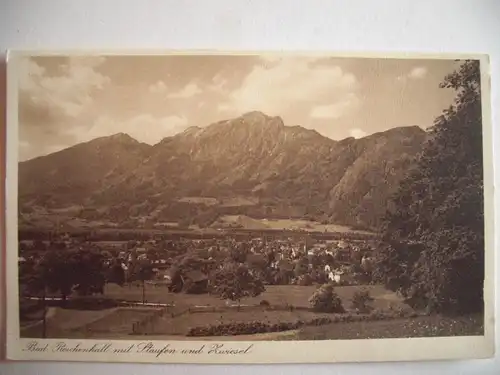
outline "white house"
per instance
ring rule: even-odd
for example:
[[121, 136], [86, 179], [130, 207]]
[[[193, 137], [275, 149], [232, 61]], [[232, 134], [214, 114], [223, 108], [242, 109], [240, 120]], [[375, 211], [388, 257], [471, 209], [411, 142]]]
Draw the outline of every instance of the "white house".
[[328, 279], [337, 283], [339, 283], [341, 279], [341, 275], [338, 273], [330, 272], [328, 275]]

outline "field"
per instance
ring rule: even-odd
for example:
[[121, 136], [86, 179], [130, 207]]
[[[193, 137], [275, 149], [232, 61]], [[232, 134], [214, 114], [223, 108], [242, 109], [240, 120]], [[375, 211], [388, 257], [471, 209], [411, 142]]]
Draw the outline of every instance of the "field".
[[466, 336], [483, 335], [483, 321], [482, 316], [477, 315], [456, 318], [437, 316], [422, 316], [410, 319], [398, 319], [386, 321], [352, 322], [339, 324], [337, 323], [325, 325], [318, 327], [305, 327], [285, 339], [308, 340], [365, 339], [382, 338], [436, 337], [443, 336]]
[[261, 230], [265, 229], [278, 230], [298, 230], [310, 232], [333, 232], [340, 233], [353, 232], [367, 234], [371, 233], [366, 231], [356, 230], [348, 226], [333, 224], [322, 224], [316, 221], [293, 219], [257, 219], [242, 215], [225, 215], [220, 217], [216, 225], [225, 226], [231, 226], [238, 225], [240, 228], [250, 230]]
[[[297, 307], [309, 307], [308, 300], [317, 288], [316, 286], [274, 285], [266, 286], [266, 291], [259, 296], [254, 298], [246, 298], [241, 301], [241, 305], [254, 305], [259, 303], [264, 300], [268, 301], [272, 305], [291, 305]], [[193, 294], [183, 294], [169, 293], [165, 286], [154, 286], [146, 284], [146, 302], [152, 303], [179, 304], [191, 306], [221, 306], [225, 305], [225, 301], [206, 294], [197, 295]], [[385, 309], [392, 307], [407, 307], [396, 294], [387, 290], [383, 286], [375, 285], [368, 285], [363, 288], [368, 290], [374, 299], [374, 308]], [[142, 301], [142, 288], [137, 286], [127, 286], [121, 287], [115, 284], [107, 284], [105, 291], [105, 296], [117, 299], [131, 301]], [[335, 288], [346, 307], [349, 305], [355, 292], [361, 288], [358, 286], [345, 286]]]
[[173, 318], [168, 315], [161, 317], [153, 323], [148, 331], [158, 334], [186, 336], [190, 328], [200, 326], [205, 326], [223, 324], [246, 323], [256, 321], [268, 324], [277, 324], [283, 322], [293, 322], [299, 320], [307, 321], [316, 318], [327, 317], [331, 314], [319, 314], [308, 311], [299, 310], [291, 311], [267, 311], [263, 309], [253, 308], [250, 311], [243, 308], [240, 312], [233, 308], [229, 312], [227, 308], [224, 311], [214, 312], [209, 311], [205, 312], [189, 312]]
[[[154, 326], [151, 333], [160, 333], [164, 335], [185, 336], [189, 328], [214, 324], [222, 324], [257, 321], [270, 324], [285, 322], [293, 322], [299, 320], [308, 321], [315, 318], [329, 315], [315, 313], [304, 309], [309, 307], [308, 300], [315, 290], [317, 286], [268, 286], [263, 294], [254, 298], [242, 299], [240, 309], [226, 307], [226, 301], [207, 294], [198, 295], [170, 293], [165, 286], [154, 286], [146, 284], [145, 294], [147, 303], [167, 304], [173, 307], [166, 308], [168, 313], [154, 320]], [[125, 337], [131, 334], [133, 324], [145, 319], [156, 312], [159, 308], [136, 307], [132, 308], [116, 308], [97, 311], [83, 311], [57, 308], [52, 311], [48, 326], [51, 337], [89, 337], [87, 336]], [[410, 310], [397, 295], [380, 286], [365, 286], [374, 299], [373, 305], [376, 309], [387, 310], [392, 307]], [[142, 287], [133, 285], [121, 287], [115, 284], [107, 284], [105, 291], [105, 297], [123, 301], [138, 302], [142, 301]], [[359, 290], [360, 286], [347, 286], [336, 288], [345, 308], [349, 310], [354, 293]], [[268, 301], [271, 306], [279, 306], [280, 310], [267, 310], [257, 307], [262, 300]], [[24, 335], [40, 335], [40, 327], [27, 329]], [[171, 312], [188, 311], [188, 313], [171, 316]], [[296, 308], [292, 311], [288, 310], [287, 305]]]

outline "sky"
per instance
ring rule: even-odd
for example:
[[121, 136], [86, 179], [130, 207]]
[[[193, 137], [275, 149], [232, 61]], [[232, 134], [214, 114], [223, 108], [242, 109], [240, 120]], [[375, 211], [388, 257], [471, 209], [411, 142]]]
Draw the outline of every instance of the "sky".
[[18, 68], [19, 138], [19, 157], [21, 161], [48, 154], [99, 137], [121, 133], [125, 133], [142, 142], [153, 144], [193, 126], [203, 127], [215, 122], [236, 117], [249, 111], [260, 111], [271, 116], [280, 116], [286, 125], [300, 125], [335, 140], [351, 137], [359, 138], [395, 127], [416, 125], [426, 129], [452, 103], [455, 94], [452, 90], [439, 88], [439, 83], [458, 66], [459, 62], [448, 60], [349, 58], [318, 56], [266, 55], [246, 55], [78, 56], [25, 57]]

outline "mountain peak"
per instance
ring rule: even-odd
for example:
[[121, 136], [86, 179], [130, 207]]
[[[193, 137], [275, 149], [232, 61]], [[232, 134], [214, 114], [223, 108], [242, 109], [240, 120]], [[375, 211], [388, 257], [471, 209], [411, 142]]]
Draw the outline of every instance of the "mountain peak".
[[271, 117], [260, 111], [250, 111], [245, 113], [240, 116], [241, 118], [252, 119], [268, 119]]
[[283, 127], [284, 123], [281, 117], [277, 116], [270, 116], [260, 111], [250, 111], [252, 112], [247, 112], [243, 114], [237, 118], [231, 121], [238, 124], [245, 124], [254, 126], [255, 125], [266, 126], [264, 127], [272, 126]]
[[122, 132], [117, 133], [112, 135], [99, 138], [98, 139], [125, 143], [138, 143], [138, 141], [126, 133]]
[[426, 134], [426, 131], [420, 127], [416, 125], [413, 125], [409, 126], [404, 126], [396, 127], [380, 132], [372, 134], [372, 136], [378, 136], [382, 135], [387, 136], [393, 135], [402, 136], [421, 136]]
[[187, 135], [189, 134], [193, 134], [201, 130], [202, 130], [202, 128], [197, 126], [191, 126], [187, 128], [181, 133]]

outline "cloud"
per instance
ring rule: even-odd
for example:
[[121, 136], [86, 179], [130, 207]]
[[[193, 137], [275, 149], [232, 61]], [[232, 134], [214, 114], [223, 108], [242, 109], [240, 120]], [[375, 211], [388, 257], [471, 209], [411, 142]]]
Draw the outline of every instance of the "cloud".
[[201, 93], [202, 93], [202, 91], [196, 83], [190, 83], [185, 86], [179, 91], [172, 93], [167, 96], [170, 98], [180, 98], [185, 99], [193, 97]]
[[225, 78], [219, 73], [213, 77], [212, 82], [209, 84], [208, 89], [215, 92], [220, 93], [226, 93], [226, 87], [229, 81]]
[[161, 80], [149, 86], [148, 91], [154, 94], [162, 94], [166, 93], [167, 88], [166, 84], [162, 81]]
[[256, 65], [244, 79], [240, 87], [229, 94], [228, 99], [219, 106], [220, 110], [239, 113], [255, 110], [259, 110], [272, 115], [281, 115], [289, 110], [300, 106], [308, 112], [312, 109], [313, 104], [328, 105], [342, 101], [356, 89], [357, 79], [353, 74], [345, 72], [338, 66], [325, 64], [314, 58], [294, 58], [288, 57], [276, 58], [272, 57], [264, 59], [261, 64]]
[[107, 116], [102, 116], [98, 118], [90, 129], [86, 128], [76, 129], [77, 133], [75, 135], [81, 142], [90, 140], [98, 137], [107, 136], [121, 132], [129, 135], [139, 141], [150, 144], [154, 144], [166, 137], [171, 136], [183, 130], [187, 127], [188, 121], [186, 117], [173, 115], [161, 117], [155, 117], [149, 114], [140, 114], [125, 121]]
[[427, 68], [423, 67], [416, 67], [412, 69], [409, 74], [408, 77], [412, 79], [420, 79], [424, 78], [427, 74]]
[[70, 57], [65, 64], [60, 65], [58, 74], [48, 75], [46, 69], [30, 59], [24, 59], [21, 63], [19, 83], [21, 107], [32, 106], [31, 110], [35, 112], [49, 112], [54, 117], [62, 116], [74, 118], [84, 113], [93, 101], [93, 93], [97, 90], [101, 90], [111, 81], [108, 77], [98, 72], [96, 68], [104, 62], [106, 58], [96, 57]]
[[358, 107], [360, 103], [359, 99], [355, 93], [348, 93], [345, 97], [341, 99], [334, 103], [330, 104], [316, 106], [311, 109], [310, 115], [312, 118], [323, 119], [339, 119], [345, 114]]
[[350, 130], [350, 135], [355, 138], [362, 138], [368, 135], [365, 131], [361, 130], [362, 129], [355, 128]]

